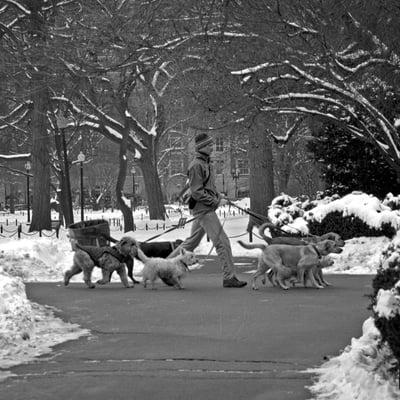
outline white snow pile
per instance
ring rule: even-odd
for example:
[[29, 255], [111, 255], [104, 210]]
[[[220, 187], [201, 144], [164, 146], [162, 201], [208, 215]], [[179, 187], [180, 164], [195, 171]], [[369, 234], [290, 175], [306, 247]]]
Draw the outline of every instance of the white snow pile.
[[395, 400], [400, 398], [400, 391], [397, 386], [397, 381], [393, 375], [388, 373], [394, 362], [394, 359], [391, 351], [387, 345], [380, 343], [381, 336], [379, 331], [375, 326], [373, 318], [371, 317], [364, 322], [362, 329], [362, 335], [359, 339], [353, 338], [351, 342], [339, 356], [332, 358], [317, 369], [309, 369], [307, 371], [318, 375], [318, 381], [308, 388], [314, 396], [314, 400], [369, 400], [376, 399]]
[[66, 323], [54, 315], [55, 308], [40, 305], [32, 302], [27, 299], [23, 280], [31, 274], [32, 281], [46, 271], [44, 275], [49, 274], [48, 267], [42, 260], [29, 257], [25, 254], [18, 255], [7, 255], [1, 251], [0, 256], [0, 374], [0, 381], [10, 375], [5, 369], [18, 364], [29, 362], [40, 355], [50, 353], [52, 347], [58, 344], [90, 333], [76, 324]]
[[[400, 391], [397, 377], [391, 371], [397, 362], [388, 344], [382, 341], [382, 337], [375, 325], [374, 318], [370, 317], [363, 324], [361, 337], [357, 339], [353, 338], [351, 342], [340, 355], [331, 359], [318, 368], [306, 371], [318, 375], [316, 382], [308, 388], [314, 396], [314, 400], [348, 400], [352, 399], [363, 400], [378, 399], [391, 400], [400, 399]], [[400, 315], [400, 280], [392, 288], [388, 290], [380, 289], [377, 295], [374, 311], [377, 316], [389, 319]], [[380, 263], [383, 269], [400, 266], [400, 232], [382, 252]]]

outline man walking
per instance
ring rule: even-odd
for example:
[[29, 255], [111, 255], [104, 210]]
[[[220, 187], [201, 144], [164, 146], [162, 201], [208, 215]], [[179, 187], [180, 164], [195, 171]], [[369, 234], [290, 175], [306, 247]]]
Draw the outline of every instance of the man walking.
[[188, 174], [191, 197], [189, 206], [195, 219], [192, 223], [190, 236], [172, 253], [168, 257], [172, 257], [178, 254], [181, 247], [192, 252], [199, 244], [206, 233], [214, 245], [222, 267], [223, 273], [223, 287], [228, 288], [240, 288], [246, 286], [247, 282], [238, 280], [235, 274], [235, 269], [230, 242], [228, 237], [215, 211], [219, 205], [228, 203], [215, 188], [215, 179], [210, 162], [210, 156], [213, 150], [213, 139], [205, 133], [199, 133], [195, 138], [196, 155], [189, 167]]

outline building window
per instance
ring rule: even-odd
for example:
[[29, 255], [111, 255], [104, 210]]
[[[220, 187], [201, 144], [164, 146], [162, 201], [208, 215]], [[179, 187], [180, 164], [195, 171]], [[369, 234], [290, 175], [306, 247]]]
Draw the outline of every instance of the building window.
[[237, 162], [237, 166], [239, 170], [239, 174], [242, 175], [249, 175], [249, 169], [248, 160], [246, 159], [238, 159]]
[[223, 137], [217, 137], [215, 141], [215, 151], [218, 152], [223, 152], [224, 150], [224, 144]]

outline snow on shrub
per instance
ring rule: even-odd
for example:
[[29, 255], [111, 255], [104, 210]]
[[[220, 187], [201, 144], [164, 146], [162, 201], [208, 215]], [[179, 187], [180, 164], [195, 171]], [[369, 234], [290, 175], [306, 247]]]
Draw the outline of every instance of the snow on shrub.
[[385, 224], [392, 226], [394, 230], [400, 229], [400, 216], [398, 212], [394, 211], [389, 207], [384, 205], [377, 197], [360, 192], [354, 192], [327, 204], [321, 204], [309, 211], [305, 213], [305, 219], [309, 221], [313, 220], [320, 222], [331, 213], [338, 212], [344, 217], [350, 216], [358, 218], [371, 228], [380, 229]]
[[392, 193], [388, 193], [383, 201], [383, 204], [393, 210], [399, 210], [400, 208], [400, 195], [396, 196], [395, 197]]
[[309, 234], [320, 235], [330, 231], [338, 232], [345, 240], [355, 237], [366, 236], [385, 236], [392, 238], [400, 227], [400, 211], [396, 210], [397, 198], [390, 194], [383, 203], [377, 197], [360, 192], [354, 192], [341, 198], [337, 195], [314, 200], [295, 198], [282, 194], [273, 200], [269, 209], [268, 215], [272, 223], [288, 233], [305, 235]]
[[376, 275], [374, 278], [372, 286], [374, 291], [371, 300], [371, 307], [374, 313], [375, 324], [380, 331], [382, 336], [382, 342], [387, 343], [397, 360], [392, 369], [400, 373], [400, 234], [399, 232], [393, 240], [382, 253], [381, 261]]

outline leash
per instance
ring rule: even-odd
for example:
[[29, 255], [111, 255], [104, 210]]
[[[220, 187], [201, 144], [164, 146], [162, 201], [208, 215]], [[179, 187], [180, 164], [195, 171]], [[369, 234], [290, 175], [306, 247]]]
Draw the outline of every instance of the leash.
[[[174, 227], [168, 229], [159, 234], [145, 240], [144, 242], [148, 242], [157, 238], [161, 236], [178, 228], [178, 226], [174, 226]], [[188, 223], [193, 221], [199, 217], [197, 216], [185, 221], [186, 222], [182, 225], [186, 225]]]
[[[228, 199], [227, 198], [228, 203], [233, 206], [251, 216], [257, 219], [261, 222], [263, 223], [269, 221], [271, 220], [266, 216], [253, 212], [248, 209], [245, 209], [235, 204]], [[286, 235], [289, 233], [271, 223], [272, 225], [272, 229], [275, 229]], [[290, 228], [293, 229], [300, 233], [303, 237], [302, 231], [297, 228], [293, 227]], [[307, 236], [315, 237], [315, 235], [309, 234]]]

